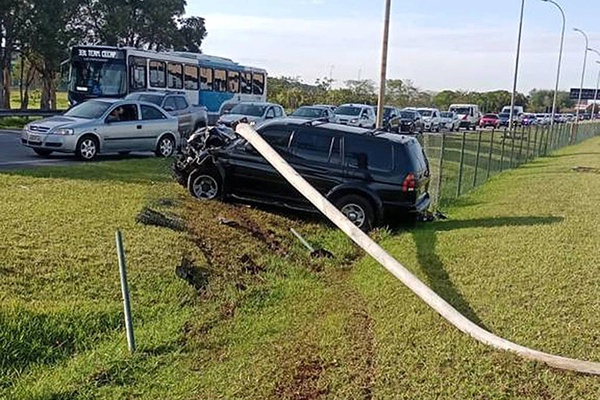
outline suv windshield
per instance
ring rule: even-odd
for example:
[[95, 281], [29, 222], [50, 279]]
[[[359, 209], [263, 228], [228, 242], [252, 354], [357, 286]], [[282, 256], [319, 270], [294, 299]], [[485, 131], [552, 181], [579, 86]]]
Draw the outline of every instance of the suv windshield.
[[112, 103], [101, 101], [97, 101], [91, 100], [78, 105], [74, 107], [64, 114], [64, 116], [77, 118], [92, 119], [96, 119], [101, 117], [110, 107]]
[[307, 117], [312, 118], [317, 118], [322, 116], [322, 110], [318, 108], [306, 107], [301, 107], [291, 114], [291, 116]]
[[126, 96], [126, 99], [130, 99], [143, 101], [155, 104], [159, 106], [161, 106], [163, 97], [161, 95], [149, 94], [139, 94], [136, 93]]
[[400, 111], [400, 117], [404, 119], [413, 119], [416, 117], [416, 113], [411, 111]]
[[428, 117], [432, 116], [433, 112], [430, 110], [418, 110], [420, 114], [424, 117]]
[[263, 105], [249, 104], [238, 104], [231, 109], [230, 113], [233, 114], [245, 115], [259, 117], [263, 115], [267, 106]]
[[362, 109], [363, 108], [351, 106], [341, 106], [337, 108], [336, 107], [335, 114], [341, 115], [356, 116], [357, 116], [361, 113]]

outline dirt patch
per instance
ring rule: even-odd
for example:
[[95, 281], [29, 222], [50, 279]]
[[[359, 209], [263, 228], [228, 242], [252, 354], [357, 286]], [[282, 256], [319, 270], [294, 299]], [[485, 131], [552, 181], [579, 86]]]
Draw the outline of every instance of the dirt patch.
[[600, 174], [600, 168], [589, 167], [581, 166], [577, 166], [572, 168], [573, 171], [583, 173], [589, 173]]
[[[306, 358], [298, 361], [294, 363], [293, 372], [290, 377], [278, 385], [274, 391], [275, 397], [280, 399], [301, 400], [308, 400], [319, 399], [330, 392], [327, 388], [320, 387], [319, 383], [325, 367], [323, 361], [315, 358]], [[318, 353], [315, 348], [314, 353]]]
[[140, 213], [136, 216], [136, 222], [141, 223], [145, 225], [149, 225], [159, 227], [167, 228], [176, 231], [181, 232], [185, 230], [185, 224], [183, 220], [176, 216], [172, 215], [167, 215], [147, 207], [144, 207]]

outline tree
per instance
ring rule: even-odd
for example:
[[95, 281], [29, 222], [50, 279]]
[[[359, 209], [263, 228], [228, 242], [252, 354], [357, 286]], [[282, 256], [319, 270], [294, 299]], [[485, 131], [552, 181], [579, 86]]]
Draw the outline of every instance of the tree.
[[175, 50], [197, 53], [201, 52], [200, 48], [203, 40], [207, 34], [204, 18], [195, 16], [179, 20], [179, 42], [174, 46]]
[[0, 0], [0, 108], [10, 108], [10, 87], [11, 65], [15, 54], [18, 50], [20, 41], [23, 37], [22, 31], [24, 26], [23, 19], [26, 14], [26, 0]]

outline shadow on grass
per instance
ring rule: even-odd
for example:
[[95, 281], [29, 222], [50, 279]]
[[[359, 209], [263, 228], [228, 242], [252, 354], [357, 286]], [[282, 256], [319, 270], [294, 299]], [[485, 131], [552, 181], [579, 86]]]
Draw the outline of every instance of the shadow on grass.
[[412, 234], [417, 248], [417, 256], [419, 265], [426, 275], [431, 288], [445, 300], [474, 323], [485, 329], [489, 330], [457, 288], [446, 270], [442, 261], [436, 252], [437, 238], [436, 232], [450, 231], [458, 229], [477, 228], [488, 228], [510, 226], [520, 227], [525, 226], [547, 225], [561, 222], [564, 218], [554, 217], [501, 217], [495, 218], [434, 222], [420, 229], [414, 230]]
[[105, 156], [94, 162], [84, 163], [75, 163], [59, 166], [47, 166], [36, 168], [2, 171], [3, 174], [40, 178], [65, 179], [96, 181], [108, 181], [128, 183], [166, 182], [172, 180], [171, 169], [172, 159], [160, 159], [153, 156], [141, 155], [130, 155], [126, 156]]

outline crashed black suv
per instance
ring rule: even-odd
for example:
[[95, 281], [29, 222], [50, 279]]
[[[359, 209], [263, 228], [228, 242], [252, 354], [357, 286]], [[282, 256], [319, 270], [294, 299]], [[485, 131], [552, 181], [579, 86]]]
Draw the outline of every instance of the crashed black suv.
[[[421, 146], [414, 137], [320, 122], [288, 118], [267, 122], [256, 130], [288, 163], [360, 228], [366, 231], [377, 225], [390, 224], [402, 219], [412, 219], [431, 205], [428, 190], [430, 172], [427, 159]], [[193, 196], [202, 199], [230, 198], [282, 206], [293, 209], [315, 211], [310, 202], [295, 189], [245, 140], [221, 128], [213, 128], [196, 143], [191, 138], [189, 149], [177, 160], [174, 168], [178, 181], [186, 187]]]

